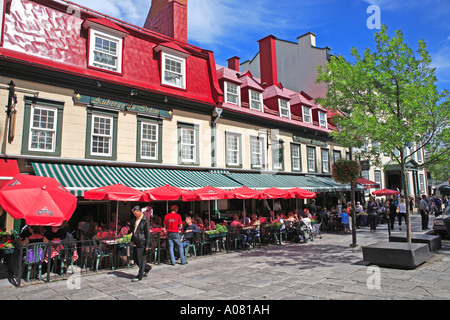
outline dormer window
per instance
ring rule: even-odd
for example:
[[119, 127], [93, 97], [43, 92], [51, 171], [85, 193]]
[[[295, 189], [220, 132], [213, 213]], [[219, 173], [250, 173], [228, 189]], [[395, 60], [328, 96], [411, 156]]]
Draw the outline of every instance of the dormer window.
[[121, 73], [122, 63], [122, 45], [123, 39], [92, 29], [91, 32], [90, 42], [89, 63], [90, 66], [107, 70], [119, 73]]
[[304, 106], [302, 106], [303, 120], [303, 122], [312, 124], [311, 108]]
[[280, 117], [284, 117], [289, 118], [291, 117], [290, 110], [290, 105], [289, 101], [283, 99], [279, 99], [279, 111]]
[[263, 111], [262, 94], [263, 93], [253, 90], [249, 89], [250, 103], [250, 109], [259, 111]]
[[240, 86], [232, 83], [230, 82], [225, 81], [224, 84], [225, 88], [225, 102], [227, 103], [234, 104], [240, 106]]
[[327, 114], [324, 112], [320, 112], [319, 110], [319, 126], [324, 128], [328, 128], [327, 123]]
[[118, 26], [107, 19], [88, 19], [83, 23], [83, 27], [89, 31], [88, 50], [88, 67], [100, 69], [121, 74], [122, 72], [123, 48], [123, 44], [124, 38], [128, 35], [127, 31]]
[[163, 71], [162, 84], [163, 84], [183, 89], [187, 88], [186, 87], [186, 60], [184, 57], [176, 56], [172, 54], [169, 54], [165, 52], [162, 52], [162, 67]]

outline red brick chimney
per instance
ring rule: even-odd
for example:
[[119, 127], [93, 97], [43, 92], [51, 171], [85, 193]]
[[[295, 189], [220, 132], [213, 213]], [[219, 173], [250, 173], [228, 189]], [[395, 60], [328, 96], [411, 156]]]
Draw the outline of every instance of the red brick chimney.
[[277, 71], [276, 45], [276, 36], [270, 35], [258, 41], [259, 43], [260, 64], [261, 82], [262, 84], [266, 83], [266, 87], [278, 84]]
[[145, 28], [170, 37], [181, 42], [187, 43], [187, 4], [188, 0], [152, 0], [151, 7], [147, 18], [143, 28]]
[[228, 68], [234, 70], [238, 72], [240, 71], [240, 58], [236, 56], [233, 57], [227, 60], [228, 62]]

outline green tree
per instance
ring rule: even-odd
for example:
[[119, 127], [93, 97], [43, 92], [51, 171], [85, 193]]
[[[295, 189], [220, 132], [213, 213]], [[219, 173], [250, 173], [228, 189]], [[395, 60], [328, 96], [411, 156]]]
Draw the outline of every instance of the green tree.
[[[361, 148], [360, 156], [371, 161], [375, 165], [380, 166], [380, 155], [387, 154], [400, 164], [403, 187], [407, 185], [406, 180], [405, 164], [411, 155], [406, 156], [403, 151], [405, 147], [414, 147], [412, 155], [425, 149], [429, 160], [423, 165], [449, 162], [450, 158], [449, 92], [445, 90], [441, 92], [436, 87], [437, 80], [435, 70], [431, 65], [432, 60], [423, 40], [419, 41], [417, 52], [413, 51], [405, 42], [401, 31], [396, 31], [393, 37], [389, 37], [387, 27], [383, 26], [380, 32], [375, 34], [376, 50], [365, 49], [362, 55], [353, 47], [351, 51], [352, 63], [342, 56], [332, 57], [325, 70], [319, 67], [318, 82], [328, 83], [327, 97], [317, 99], [322, 105], [338, 112], [334, 119], [338, 127], [332, 134], [333, 138], [343, 146]], [[407, 240], [411, 243], [411, 230], [409, 206], [407, 206]], [[406, 188], [403, 188], [403, 194], [407, 200]]]

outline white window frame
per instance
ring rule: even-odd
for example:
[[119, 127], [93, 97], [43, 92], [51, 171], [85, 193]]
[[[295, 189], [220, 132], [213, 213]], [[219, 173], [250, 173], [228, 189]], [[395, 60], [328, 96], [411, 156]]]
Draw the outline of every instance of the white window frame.
[[[90, 154], [93, 156], [98, 156], [111, 157], [112, 155], [113, 150], [113, 146], [114, 140], [113, 142], [114, 128], [114, 118], [111, 116], [102, 115], [98, 114], [92, 114], [91, 131], [91, 135]], [[104, 153], [94, 152], [93, 149], [94, 140], [94, 136], [97, 136], [110, 139], [109, 140], [109, 151], [108, 153]], [[95, 124], [95, 119], [97, 118], [101, 118], [106, 119], [110, 121], [110, 133], [109, 135], [103, 134], [94, 134]]]
[[[263, 107], [263, 97], [262, 93], [255, 90], [249, 89], [249, 105], [251, 110], [255, 110], [263, 112], [264, 108]], [[257, 108], [253, 107], [253, 103], [257, 103], [259, 104], [259, 108]], [[259, 95], [258, 96], [258, 100], [257, 100], [253, 98], [253, 94]]]
[[379, 184], [380, 187], [376, 189], [378, 190], [382, 189], [382, 175], [380, 170], [375, 170], [374, 173], [374, 181], [378, 184]]
[[[316, 148], [314, 147], [307, 147], [307, 160], [308, 172], [315, 172], [317, 171], [316, 166]], [[310, 151], [312, 151], [312, 153], [311, 153], [313, 157], [311, 159], [310, 155]], [[312, 167], [311, 165], [312, 163]]]
[[[228, 166], [238, 166], [240, 165], [241, 153], [240, 147], [241, 143], [240, 144], [241, 135], [239, 134], [227, 132], [226, 135], [226, 161]], [[230, 148], [235, 142], [235, 149]], [[236, 141], [231, 141], [231, 143], [230, 144], [230, 139], [234, 139]], [[235, 157], [235, 162], [229, 160], [234, 159]], [[234, 155], [231, 158], [230, 155]]]
[[[140, 156], [142, 159], [151, 160], [158, 160], [159, 158], [159, 124], [154, 122], [150, 122], [142, 121], [141, 124], [141, 139], [140, 144], [141, 148], [140, 152]], [[154, 144], [155, 152], [155, 156], [153, 157], [145, 156], [143, 153], [144, 142], [148, 142], [152, 144]], [[147, 125], [148, 126], [154, 127], [155, 133], [155, 138], [153, 139], [144, 139], [144, 129]]]
[[342, 159], [342, 155], [340, 150], [333, 150], [333, 158], [334, 162], [338, 161], [338, 160]]
[[[94, 68], [98, 68], [107, 71], [122, 74], [123, 45], [123, 38], [112, 34], [101, 31], [95, 28], [91, 27], [90, 30], [89, 56], [89, 66]], [[116, 64], [115, 68], [110, 65], [97, 62], [94, 61], [95, 55], [95, 46], [97, 37], [101, 38], [108, 41], [115, 42], [116, 44], [117, 51], [115, 56], [110, 54], [116, 58]]]
[[[29, 141], [28, 150], [32, 151], [45, 152], [51, 153], [55, 152], [56, 146], [56, 138], [58, 115], [58, 109], [56, 108], [49, 107], [37, 105], [31, 105], [30, 121], [29, 136]], [[34, 116], [36, 110], [43, 110], [50, 111], [54, 113], [53, 120], [53, 129], [42, 128], [33, 126], [34, 122]], [[33, 138], [33, 131], [50, 132], [52, 135], [52, 146], [51, 150], [47, 149], [43, 149], [39, 148], [39, 141], [37, 148], [32, 148]]]
[[[180, 155], [181, 161], [184, 163], [196, 163], [197, 159], [196, 160], [197, 154], [197, 149], [198, 147], [196, 143], [197, 139], [196, 134], [196, 130], [193, 126], [193, 128], [185, 127], [180, 127], [181, 131], [180, 136], [181, 134], [180, 141], [180, 151], [181, 149]], [[189, 131], [193, 133], [193, 144], [189, 144], [184, 142], [183, 141], [184, 134]], [[192, 150], [192, 159], [188, 158], [184, 158], [184, 153], [183, 151], [185, 147], [187, 148], [191, 148]]]
[[327, 118], [327, 114], [325, 112], [319, 111], [319, 126], [324, 128], [328, 129]]
[[[297, 171], [301, 171], [301, 145], [297, 144], [292, 144], [291, 147], [291, 156], [292, 166], [292, 170]], [[298, 155], [295, 155], [293, 151], [294, 150], [298, 150]]]
[[[251, 166], [255, 168], [263, 168], [264, 164], [264, 158], [263, 149], [264, 151], [263, 144], [263, 140], [259, 138], [255, 137], [251, 137], [250, 142], [250, 147], [251, 159], [250, 157], [251, 162]], [[259, 156], [260, 161], [259, 165], [254, 161], [256, 156]], [[259, 148], [259, 153], [257, 149], [256, 152], [254, 146], [258, 148]]]
[[[236, 105], [241, 106], [241, 93], [240, 86], [237, 84], [232, 83], [225, 81], [224, 84], [225, 102], [228, 103]], [[229, 100], [229, 95], [231, 95], [236, 96], [237, 102], [237, 103], [234, 102]], [[234, 88], [236, 89], [236, 93], [227, 91], [230, 88]]]
[[[311, 108], [304, 106], [302, 106], [303, 122], [312, 124], [312, 117]], [[306, 121], [306, 119], [308, 116], [309, 121]]]
[[[321, 149], [322, 163], [322, 173], [329, 173], [330, 164], [329, 159], [329, 150], [327, 149]], [[324, 156], [325, 154], [325, 158]]]
[[[291, 113], [290, 106], [290, 102], [286, 100], [278, 98], [279, 109], [279, 113], [280, 117], [283, 117], [291, 119]], [[287, 115], [282, 113], [284, 112], [283, 111], [287, 112]], [[286, 104], [284, 107], [283, 104]]]
[[[161, 54], [161, 65], [162, 75], [161, 84], [169, 86], [184, 89], [186, 89], [186, 58], [183, 56], [179, 56], [162, 51]], [[173, 61], [180, 64], [180, 72], [178, 73], [172, 70], [166, 70], [166, 61], [168, 60]], [[175, 74], [181, 78], [179, 86], [169, 81], [167, 81], [165, 75], [167, 73]]]

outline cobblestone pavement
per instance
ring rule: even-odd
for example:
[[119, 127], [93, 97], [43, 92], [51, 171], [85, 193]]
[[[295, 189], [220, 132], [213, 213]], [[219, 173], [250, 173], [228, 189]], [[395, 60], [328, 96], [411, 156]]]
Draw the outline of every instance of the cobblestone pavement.
[[[324, 233], [322, 238], [305, 244], [291, 244], [265, 246], [255, 249], [188, 259], [189, 264], [184, 266], [155, 265], [147, 278], [134, 284], [131, 280], [137, 272], [136, 268], [87, 274], [77, 278], [73, 277], [68, 280], [28, 285], [18, 288], [12, 286], [5, 280], [0, 281], [0, 300], [31, 300], [40, 299], [71, 300], [105, 300], [109, 299], [154, 300], [288, 300], [304, 299], [325, 300], [357, 299], [361, 300], [388, 299], [422, 300], [427, 299], [450, 299], [450, 240], [443, 240], [443, 249], [431, 255], [430, 261], [413, 270], [405, 270], [384, 268], [380, 269], [380, 285], [379, 289], [368, 286], [368, 279], [373, 274], [363, 260], [361, 247], [353, 248], [349, 246], [352, 242], [352, 235]], [[388, 240], [387, 225], [379, 225], [376, 234], [364, 228], [358, 230], [357, 237], [359, 246]], [[413, 232], [420, 233], [420, 216], [415, 213], [412, 217]], [[397, 231], [397, 226], [393, 234], [405, 234], [405, 231]]]

